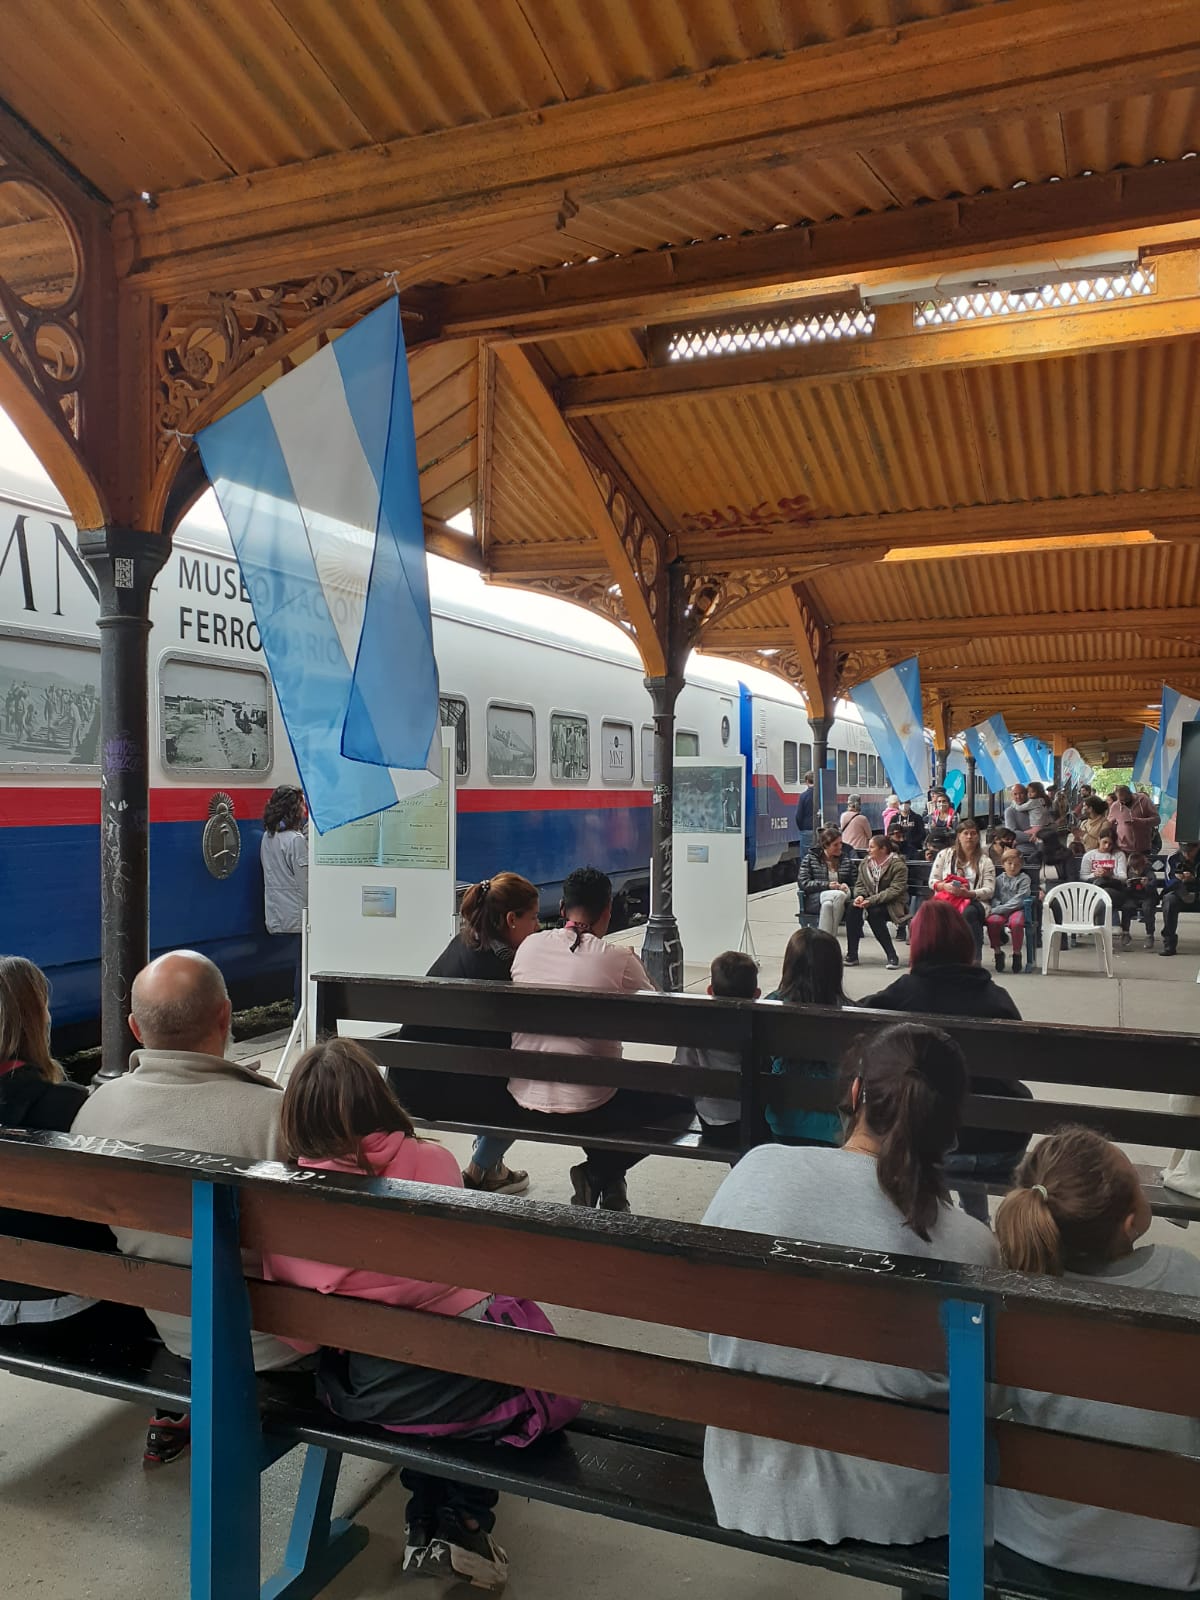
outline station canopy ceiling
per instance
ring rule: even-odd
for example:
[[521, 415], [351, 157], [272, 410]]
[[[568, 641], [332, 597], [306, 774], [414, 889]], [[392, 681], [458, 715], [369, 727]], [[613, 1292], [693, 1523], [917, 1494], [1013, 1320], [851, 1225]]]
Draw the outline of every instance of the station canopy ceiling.
[[[272, 302], [281, 327], [326, 298], [398, 289], [405, 309], [429, 545], [505, 582], [572, 598], [632, 625], [643, 642], [661, 617], [654, 590], [664, 563], [681, 562], [701, 646], [836, 691], [913, 652], [953, 731], [1001, 710], [1013, 729], [1128, 757], [1165, 680], [1200, 696], [1200, 16], [1187, 0], [723, 0], [342, 0], [84, 0], [51, 17], [41, 0], [6, 0], [0, 99], [110, 211], [120, 285], [158, 307], [161, 349], [215, 308], [249, 327], [247, 306]], [[37, 197], [5, 190], [0, 167], [0, 274], [17, 292], [50, 295], [65, 266]], [[469, 510], [473, 535], [446, 527]]]

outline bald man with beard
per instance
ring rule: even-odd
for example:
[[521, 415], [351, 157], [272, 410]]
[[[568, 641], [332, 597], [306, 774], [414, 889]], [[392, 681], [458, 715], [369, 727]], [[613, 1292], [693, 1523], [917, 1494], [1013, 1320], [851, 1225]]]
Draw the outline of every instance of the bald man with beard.
[[[279, 1113], [283, 1092], [252, 1065], [228, 1060], [232, 1007], [221, 972], [205, 955], [182, 949], [157, 958], [139, 973], [132, 985], [130, 1027], [141, 1048], [133, 1053], [128, 1073], [97, 1088], [72, 1124], [75, 1133], [249, 1160], [279, 1159]], [[125, 1255], [190, 1266], [191, 1240], [115, 1227], [116, 1244]], [[147, 1445], [147, 1461], [171, 1460], [186, 1447], [186, 1427], [165, 1412], [152, 1423]], [[149, 1312], [167, 1349], [185, 1360], [191, 1355], [191, 1320], [175, 1313]], [[291, 1366], [301, 1359], [294, 1350], [269, 1334], [251, 1334], [255, 1370], [263, 1371]], [[260, 1276], [261, 1264], [252, 1252], [242, 1252], [249, 1273]], [[169, 1438], [169, 1424], [185, 1434], [183, 1440]]]

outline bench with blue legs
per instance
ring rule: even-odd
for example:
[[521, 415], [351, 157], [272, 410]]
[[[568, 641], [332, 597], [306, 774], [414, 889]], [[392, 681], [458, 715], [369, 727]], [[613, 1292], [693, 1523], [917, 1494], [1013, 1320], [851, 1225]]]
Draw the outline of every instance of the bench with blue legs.
[[[893, 1586], [912, 1600], [1164, 1600], [1167, 1591], [1068, 1577], [988, 1546], [988, 1496], [994, 1484], [1065, 1496], [1082, 1503], [1200, 1526], [1200, 1459], [1052, 1432], [986, 1415], [987, 1382], [1194, 1416], [1200, 1395], [1200, 1306], [1181, 1299], [802, 1244], [796, 1241], [375, 1180], [74, 1137], [0, 1132], [0, 1204], [192, 1238], [191, 1269], [24, 1241], [0, 1239], [0, 1272], [8, 1278], [193, 1316], [191, 1373], [164, 1357], [94, 1351], [86, 1361], [45, 1360], [6, 1342], [0, 1366], [21, 1375], [131, 1400], [192, 1407], [191, 1600], [306, 1600], [319, 1594], [367, 1543], [366, 1529], [333, 1511], [339, 1468], [346, 1454], [494, 1487], [568, 1509], [627, 1520]], [[556, 1304], [671, 1329], [697, 1329], [947, 1374], [948, 1409], [826, 1389], [579, 1338], [559, 1338], [244, 1279], [241, 1247], [272, 1249], [391, 1272], [435, 1276], [453, 1259], [460, 1279]], [[698, 1432], [705, 1423], [950, 1475], [950, 1537], [910, 1547], [790, 1545], [719, 1528], [705, 1490]], [[248, 1340], [250, 1328], [580, 1397], [589, 1404], [569, 1431], [527, 1451], [414, 1439], [341, 1422], [276, 1377], [255, 1383]], [[284, 1566], [260, 1582], [260, 1471], [297, 1447], [306, 1452]]]

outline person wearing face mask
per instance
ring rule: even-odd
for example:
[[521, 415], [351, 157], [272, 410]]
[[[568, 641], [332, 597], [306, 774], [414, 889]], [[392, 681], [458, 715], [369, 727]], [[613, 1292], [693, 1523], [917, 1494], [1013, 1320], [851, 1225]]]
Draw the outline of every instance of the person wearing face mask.
[[846, 966], [858, 965], [858, 953], [864, 922], [868, 924], [883, 950], [887, 969], [898, 969], [898, 958], [889, 933], [889, 920], [901, 925], [908, 917], [907, 865], [884, 834], [871, 835], [866, 857], [859, 866], [854, 899], [846, 909], [847, 951]]

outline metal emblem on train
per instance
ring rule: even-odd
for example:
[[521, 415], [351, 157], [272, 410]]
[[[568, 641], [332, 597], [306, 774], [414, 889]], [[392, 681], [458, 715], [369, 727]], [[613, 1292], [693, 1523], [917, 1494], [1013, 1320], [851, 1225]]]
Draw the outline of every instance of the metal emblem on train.
[[227, 792], [216, 792], [209, 803], [209, 818], [204, 827], [202, 839], [203, 858], [208, 871], [214, 878], [225, 879], [232, 875], [240, 860], [241, 844], [240, 831], [233, 814], [233, 799]]

